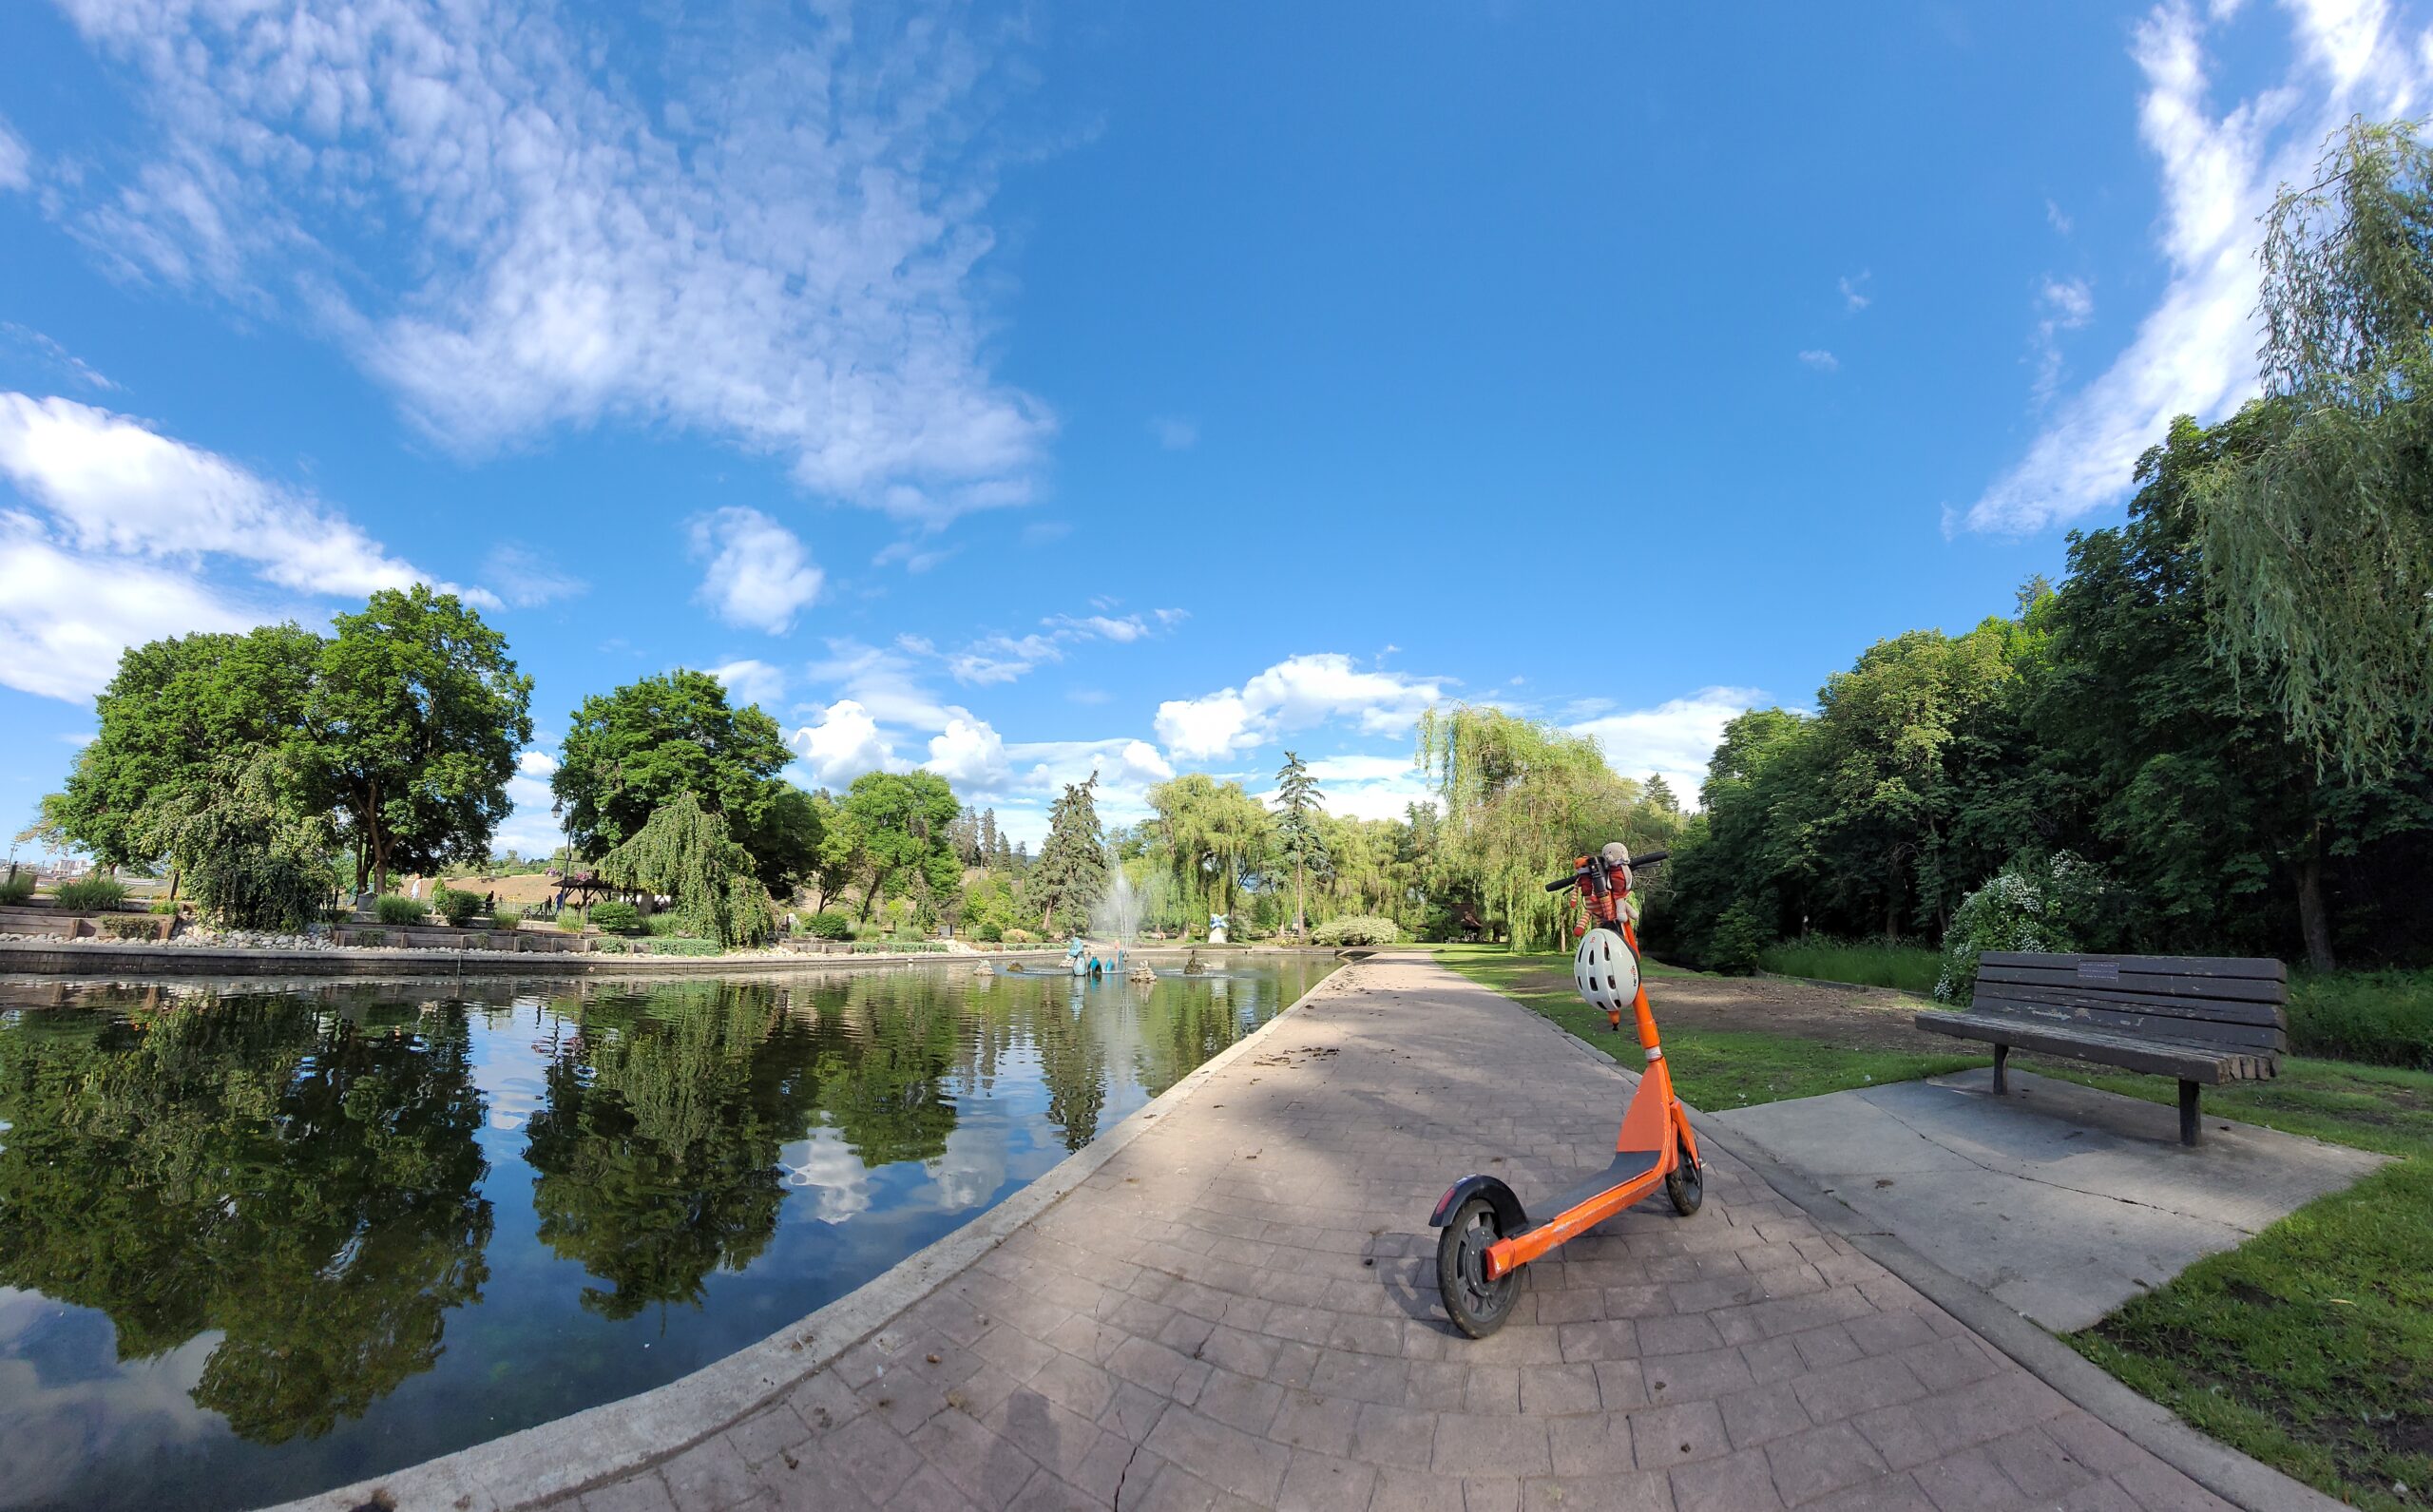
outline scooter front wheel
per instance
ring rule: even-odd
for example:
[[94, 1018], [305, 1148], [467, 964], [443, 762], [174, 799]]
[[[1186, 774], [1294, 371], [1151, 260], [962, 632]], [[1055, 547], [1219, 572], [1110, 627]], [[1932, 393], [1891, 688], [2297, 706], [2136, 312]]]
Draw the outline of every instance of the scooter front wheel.
[[1665, 1177], [1666, 1193], [1679, 1215], [1694, 1215], [1703, 1204], [1703, 1172], [1676, 1136], [1676, 1162], [1673, 1170]]
[[1454, 1325], [1469, 1337], [1482, 1338], [1499, 1330], [1509, 1316], [1519, 1292], [1520, 1273], [1518, 1268], [1492, 1281], [1485, 1278], [1486, 1250], [1504, 1236], [1492, 1204], [1484, 1196], [1474, 1196], [1466, 1200], [1441, 1231], [1438, 1251], [1438, 1275], [1443, 1302]]

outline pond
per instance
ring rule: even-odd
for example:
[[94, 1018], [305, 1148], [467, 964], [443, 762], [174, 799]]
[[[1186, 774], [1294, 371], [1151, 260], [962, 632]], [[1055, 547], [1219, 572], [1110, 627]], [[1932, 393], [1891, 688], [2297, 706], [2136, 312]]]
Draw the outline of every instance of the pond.
[[310, 1494], [663, 1384], [769, 1335], [999, 1202], [1295, 999], [1333, 967], [1328, 960], [1229, 957], [1199, 977], [1168, 969], [1154, 986], [926, 966], [805, 978], [640, 983], [93, 986], [0, 982], [0, 1508], [239, 1507]]

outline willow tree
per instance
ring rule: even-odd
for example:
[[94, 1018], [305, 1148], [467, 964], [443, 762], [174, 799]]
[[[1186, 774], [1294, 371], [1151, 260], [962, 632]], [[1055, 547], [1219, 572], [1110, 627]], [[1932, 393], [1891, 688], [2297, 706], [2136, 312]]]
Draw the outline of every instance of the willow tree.
[[1203, 774], [1190, 773], [1149, 788], [1145, 796], [1156, 816], [1150, 822], [1153, 852], [1160, 855], [1175, 882], [1177, 895], [1203, 917], [1186, 925], [1205, 925], [1205, 914], [1235, 913], [1243, 882], [1262, 865], [1272, 835], [1273, 816], [1236, 782], [1218, 782]]
[[1502, 917], [1514, 949], [1555, 948], [1561, 945], [1566, 897], [1545, 892], [1544, 882], [1570, 870], [1574, 857], [1611, 838], [1629, 838], [1631, 813], [1638, 796], [1637, 784], [1612, 773], [1595, 740], [1489, 707], [1456, 705], [1428, 711], [1420, 727], [1419, 763], [1431, 777], [1445, 813], [1438, 852], [1440, 868], [1453, 887], [1473, 890], [1490, 917]]
[[672, 897], [675, 916], [685, 932], [727, 947], [764, 943], [774, 931], [773, 910], [755, 872], [754, 858], [731, 834], [724, 817], [706, 812], [694, 794], [684, 791], [655, 812], [636, 833], [599, 858], [597, 872], [612, 885]]
[[2369, 124], [2358, 119], [2340, 132], [2308, 188], [2283, 187], [2268, 214], [2261, 251], [2264, 397], [2251, 415], [2268, 431], [2263, 446], [2225, 461], [2198, 483], [2203, 569], [2216, 651], [2262, 666], [2295, 738], [2354, 776], [2389, 774], [2414, 733], [2433, 724], [2433, 158], [2411, 123]]

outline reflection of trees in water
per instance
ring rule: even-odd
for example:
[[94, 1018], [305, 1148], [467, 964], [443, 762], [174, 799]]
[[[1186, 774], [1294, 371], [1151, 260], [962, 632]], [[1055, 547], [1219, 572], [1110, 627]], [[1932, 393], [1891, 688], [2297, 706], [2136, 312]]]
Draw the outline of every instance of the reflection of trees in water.
[[740, 1270], [761, 1252], [774, 1233], [783, 1192], [776, 1162], [778, 1146], [803, 1125], [813, 1084], [804, 1070], [808, 1034], [782, 1012], [776, 989], [758, 985], [702, 983], [660, 987], [642, 998], [600, 997], [581, 1008], [581, 1036], [563, 1042], [546, 1069], [546, 1103], [527, 1126], [540, 1240], [607, 1286], [584, 1289], [581, 1305], [612, 1320], [633, 1317], [656, 1302], [699, 1302], [702, 1279], [716, 1267]]
[[1046, 1118], [1058, 1129], [1067, 1151], [1079, 1150], [1095, 1137], [1107, 1096], [1104, 1019], [1129, 1008], [1129, 1003], [1110, 993], [1093, 1015], [1087, 1008], [1076, 1015], [1059, 991], [1043, 993], [1034, 1022], [1034, 1035], [1044, 1081], [1048, 1095]]
[[484, 1119], [462, 1013], [445, 1009], [366, 1024], [297, 997], [216, 999], [202, 993], [168, 1011], [111, 1021], [92, 1013], [31, 1013], [0, 1019], [0, 1282], [105, 1311], [115, 1324], [120, 1359], [152, 1358], [209, 1330], [225, 1330], [192, 1395], [248, 1439], [273, 1443], [324, 1433], [437, 1361], [447, 1310], [478, 1299], [492, 1215], [475, 1190], [487, 1169], [473, 1139]]
[[986, 1015], [974, 1012], [962, 985], [924, 973], [888, 982], [868, 976], [853, 980], [839, 1013], [841, 1035], [827, 1045], [819, 1061], [820, 1110], [870, 1169], [904, 1160], [926, 1161], [941, 1157], [956, 1122], [955, 1102], [943, 1084], [953, 1072], [968, 1080], [974, 1062], [967, 1054], [990, 1037], [984, 1032]]

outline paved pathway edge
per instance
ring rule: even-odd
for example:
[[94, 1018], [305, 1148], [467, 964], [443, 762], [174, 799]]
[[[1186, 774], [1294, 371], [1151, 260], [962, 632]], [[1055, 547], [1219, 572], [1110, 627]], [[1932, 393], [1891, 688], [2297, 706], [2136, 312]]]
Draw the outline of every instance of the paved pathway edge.
[[872, 1334], [1075, 1190], [1165, 1115], [1310, 1003], [1359, 978], [1360, 963], [1349, 962], [1266, 1022], [1003, 1202], [857, 1289], [763, 1340], [672, 1383], [393, 1472], [280, 1504], [268, 1512], [351, 1512], [369, 1507], [400, 1512], [509, 1512], [579, 1493], [656, 1464], [722, 1431]]
[[[1692, 1109], [1691, 1123], [1702, 1143], [1721, 1148], [1751, 1168], [1769, 1187], [1955, 1318], [2040, 1381], [2208, 1490], [2249, 1512], [2337, 1512], [2345, 1503], [2194, 1428], [2165, 1407], [2141, 1395], [1989, 1293], [1927, 1258], [1893, 1235], [1865, 1226], [1852, 1210], [1703, 1112]], [[1618, 1061], [1532, 1011], [1584, 1054], [1630, 1077]]]

